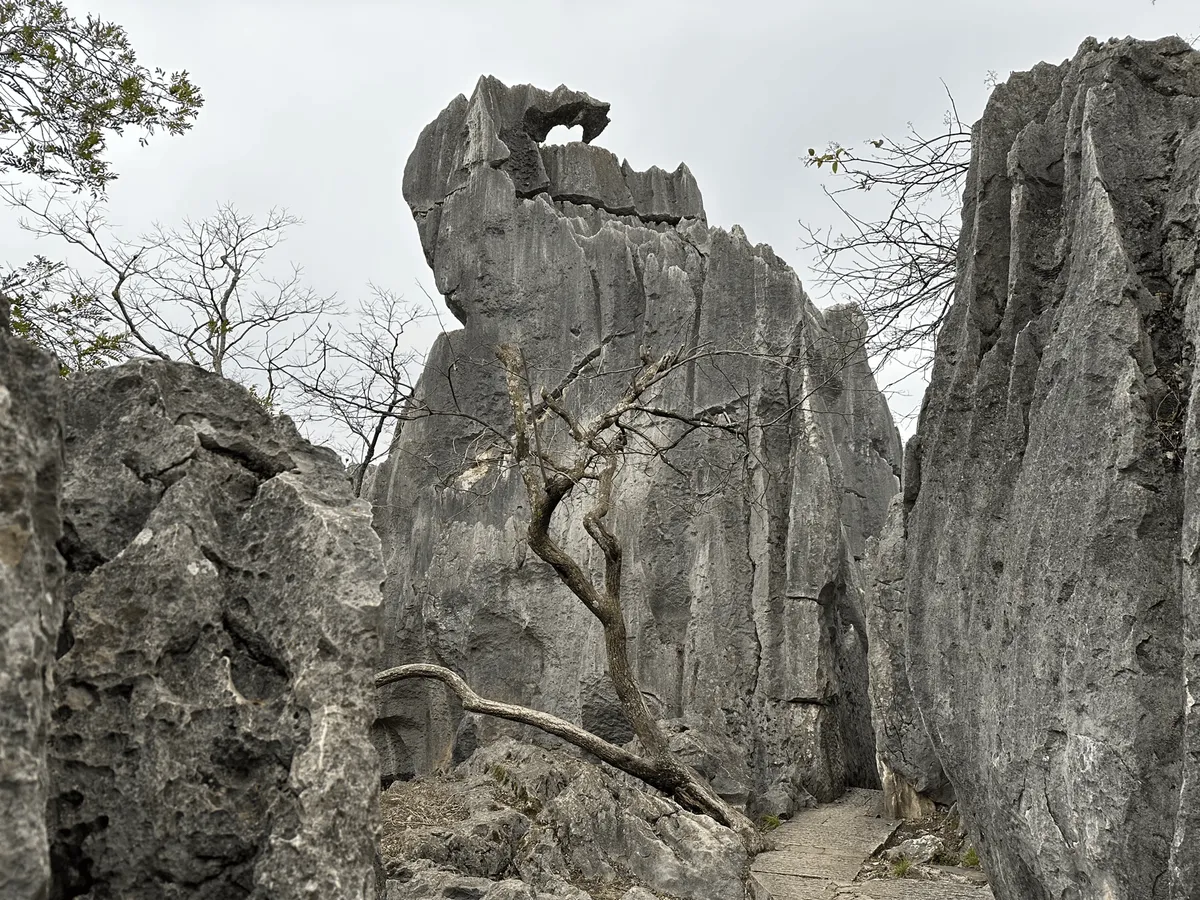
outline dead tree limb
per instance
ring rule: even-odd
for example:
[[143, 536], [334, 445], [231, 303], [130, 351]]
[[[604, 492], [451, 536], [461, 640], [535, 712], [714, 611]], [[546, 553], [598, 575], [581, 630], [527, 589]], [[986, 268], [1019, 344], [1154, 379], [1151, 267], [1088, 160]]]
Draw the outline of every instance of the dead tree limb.
[[[530, 504], [526, 539], [536, 555], [551, 566], [562, 581], [602, 625], [610, 678], [623, 710], [646, 755], [639, 759], [639, 772], [620, 767], [670, 795], [684, 806], [707, 814], [738, 833], [748, 845], [759, 848], [763, 839], [748, 817], [725, 802], [698, 772], [678, 759], [645, 700], [628, 653], [628, 636], [621, 599], [622, 546], [605, 521], [613, 506], [614, 479], [629, 434], [620, 426], [624, 417], [636, 414], [642, 397], [669, 374], [689, 361], [683, 348], [654, 359], [647, 358], [617, 401], [588, 420], [576, 417], [560, 399], [543, 390], [541, 402], [565, 423], [570, 438], [564, 451], [556, 451], [538, 435], [539, 422], [523, 355], [515, 345], [502, 345], [497, 354], [503, 366], [516, 429], [512, 449]], [[604, 556], [603, 584], [597, 584], [582, 565], [549, 533], [554, 515], [568, 495], [585, 479], [595, 484], [595, 497], [583, 520], [586, 532]]]
[[[609, 677], [624, 714], [641, 746], [636, 753], [609, 743], [577, 725], [532, 708], [481, 698], [460, 675], [440, 665], [417, 663], [391, 668], [376, 675], [377, 687], [414, 677], [440, 680], [458, 696], [465, 710], [535, 727], [560, 738], [674, 798], [684, 808], [707, 815], [738, 833], [752, 853], [769, 844], [745, 814], [726, 803], [700, 774], [677, 757], [644, 696], [628, 647], [629, 639], [622, 602], [623, 546], [611, 523], [618, 473], [630, 456], [647, 456], [675, 468], [667, 456], [687, 436], [706, 428], [741, 443], [748, 458], [756, 458], [752, 434], [786, 421], [785, 412], [777, 412], [771, 421], [752, 424], [749, 408], [744, 422], [724, 408], [690, 413], [664, 407], [658, 389], [664, 380], [703, 361], [711, 365], [723, 356], [751, 355], [773, 365], [793, 366], [807, 361], [778, 355], [683, 346], [656, 357], [644, 351], [639, 363], [627, 370], [587, 372], [599, 363], [606, 340], [572, 366], [556, 388], [535, 390], [522, 349], [510, 344], [497, 348], [511, 413], [512, 431], [486, 426], [502, 471], [518, 470], [528, 501], [527, 544], [602, 626]], [[555, 516], [568, 501], [581, 502], [583, 530], [603, 557], [602, 571], [596, 574], [552, 534]], [[612, 401], [587, 415], [568, 402], [568, 392], [582, 377], [628, 375], [628, 381]], [[792, 402], [792, 409], [804, 408], [852, 354], [848, 351]]]
[[[898, 355], [913, 358], [921, 368], [932, 358], [932, 342], [953, 301], [961, 198], [969, 164], [972, 129], [960, 120], [954, 101], [947, 90], [949, 105], [941, 130], [929, 137], [910, 125], [907, 133], [896, 140], [885, 136], [869, 141], [862, 152], [834, 143], [822, 153], [810, 148], [805, 163], [822, 169], [828, 162], [830, 172], [843, 180], [841, 187], [825, 190], [843, 218], [843, 230], [838, 234], [801, 223], [808, 235], [803, 245], [816, 253], [816, 282], [841, 299], [855, 300], [868, 322], [868, 344], [871, 354], [884, 361]], [[888, 196], [882, 208], [866, 213], [856, 212], [841, 194], [868, 193], [877, 188]]]

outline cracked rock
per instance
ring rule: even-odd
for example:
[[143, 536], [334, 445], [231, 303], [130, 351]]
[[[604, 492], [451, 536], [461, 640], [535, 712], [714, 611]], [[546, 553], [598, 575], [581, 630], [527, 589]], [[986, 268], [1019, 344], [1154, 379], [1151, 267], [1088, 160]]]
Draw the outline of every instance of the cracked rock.
[[60, 583], [63, 563], [55, 546], [61, 532], [59, 497], [62, 466], [61, 384], [55, 359], [8, 333], [8, 301], [0, 296], [0, 896], [14, 900], [40, 900], [48, 895], [50, 873], [47, 835], [44, 817], [49, 788], [45, 746], [52, 708], [52, 669], [62, 610]]
[[[544, 750], [504, 738], [476, 753], [451, 774], [395, 783], [384, 798], [385, 828], [382, 844], [392, 897], [469, 896], [515, 898], [588, 898], [593, 889], [612, 897], [613, 885], [630, 886], [633, 898], [665, 896], [704, 900], [740, 900], [745, 894], [746, 853], [740, 838], [708, 817], [687, 812], [672, 801], [606, 769], [565, 752]], [[428, 817], [414, 821], [393, 812], [397, 805], [429, 808]]]
[[353, 499], [334, 453], [304, 443], [288, 418], [270, 416], [244, 389], [190, 365], [138, 361], [69, 380], [63, 501], [69, 611], [57, 667], [50, 755], [54, 896], [150, 898], [375, 898], [373, 824], [379, 774], [367, 731], [374, 712], [373, 663], [376, 654], [381, 560], [366, 504]]
[[[899, 609], [905, 638], [892, 644], [891, 674], [907, 673], [910, 691], [891, 692], [898, 702], [917, 706], [908, 728], [925, 729], [999, 900], [1040, 900], [1066, 897], [1192, 900], [1200, 895], [1200, 502], [1200, 450], [1193, 371], [1200, 302], [1196, 272], [1200, 209], [1200, 54], [1177, 37], [1155, 41], [1085, 41], [1072, 60], [1015, 74], [996, 88], [973, 132], [954, 305], [939, 335], [932, 376], [908, 459], [904, 491], [902, 602], [885, 597], [889, 616]], [[911, 785], [934, 784], [920, 736], [881, 749]], [[882, 734], [897, 739], [902, 710], [891, 710]]]

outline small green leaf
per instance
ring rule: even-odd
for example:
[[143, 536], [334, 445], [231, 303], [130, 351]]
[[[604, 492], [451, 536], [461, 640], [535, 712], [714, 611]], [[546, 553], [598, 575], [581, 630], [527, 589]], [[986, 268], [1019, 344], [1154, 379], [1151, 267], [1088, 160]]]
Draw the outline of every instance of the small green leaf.
[[835, 158], [831, 165], [831, 171], [835, 174], [837, 173], [839, 164]]

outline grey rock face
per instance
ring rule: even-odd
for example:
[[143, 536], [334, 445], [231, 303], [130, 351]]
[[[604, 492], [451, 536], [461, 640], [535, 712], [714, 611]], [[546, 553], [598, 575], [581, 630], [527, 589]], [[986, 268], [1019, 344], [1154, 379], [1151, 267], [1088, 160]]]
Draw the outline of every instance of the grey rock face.
[[907, 669], [907, 618], [904, 584], [906, 558], [905, 554], [903, 497], [894, 497], [884, 529], [869, 551], [867, 620], [869, 680], [877, 760], [886, 813], [891, 817], [919, 819], [934, 813], [936, 803], [953, 803], [953, 791], [926, 730], [909, 684]]
[[562, 897], [588, 900], [593, 888], [606, 887], [605, 896], [615, 896], [613, 885], [628, 885], [639, 896], [687, 897], [691, 900], [738, 900], [745, 895], [747, 857], [741, 839], [706, 816], [691, 815], [670, 800], [573, 755], [502, 739], [477, 752], [451, 775], [393, 785], [384, 799], [386, 809], [393, 793], [402, 793], [410, 806], [427, 807], [436, 814], [451, 806], [459, 810], [459, 821], [403, 823], [386, 815], [382, 848], [389, 877], [389, 889], [401, 897], [466, 896], [477, 889], [480, 897], [545, 899]]
[[978, 844], [998, 898], [1194, 898], [1200, 895], [1200, 599], [1195, 568], [1200, 542], [1200, 424], [1193, 367], [1200, 298], [1196, 275], [1200, 204], [1200, 54], [1173, 37], [1152, 43], [1085, 41], [1076, 57], [1060, 66], [1040, 65], [997, 88], [974, 132], [955, 307], [941, 334], [906, 490], [907, 671], [912, 695]]
[[[848, 309], [819, 312], [807, 300], [794, 273], [768, 246], [750, 244], [742, 230], [706, 227], [699, 189], [686, 167], [638, 173], [590, 143], [538, 147], [551, 124], [583, 121], [589, 143], [607, 120], [608, 105], [561, 87], [552, 93], [483, 78], [470, 100], [460, 96], [424, 131], [405, 169], [404, 189], [437, 285], [464, 326], [435, 343], [417, 393], [427, 409], [446, 413], [406, 423], [375, 483], [376, 522], [387, 556], [383, 666], [430, 659], [456, 668], [480, 693], [566, 716], [618, 744], [633, 736], [609, 685], [599, 625], [525, 546], [524, 490], [489, 431], [511, 429], [511, 414], [494, 354], [501, 341], [521, 345], [534, 381], [552, 387], [591, 353], [604, 375], [575, 382], [565, 400], [577, 411], [593, 411], [622, 387], [643, 351], [703, 345], [728, 354], [699, 362], [662, 386], [657, 405], [686, 414], [721, 412], [751, 424], [751, 453], [716, 432], [695, 433], [677, 448], [677, 472], [651, 458], [629, 456], [619, 477], [611, 525], [624, 543], [625, 612], [642, 687], [679, 745], [733, 802], [769, 803], [777, 812], [838, 795], [847, 784], [877, 784], [866, 686], [865, 627], [857, 560], [897, 487], [899, 439], [861, 351], [862, 319]], [[514, 727], [462, 716], [441, 690], [410, 682], [385, 689], [376, 734], [386, 771], [402, 776], [465, 758], [477, 746]], [[561, 516], [563, 544], [580, 559], [598, 562], [574, 509]]]
[[108, 898], [374, 898], [372, 822], [379, 774], [367, 731], [374, 711], [373, 663], [376, 656], [381, 562], [366, 503], [353, 500], [334, 453], [304, 443], [288, 419], [270, 418], [244, 389], [188, 365], [134, 362], [70, 381], [66, 418], [67, 465], [63, 504], [69, 611], [56, 677], [54, 726], [50, 747], [52, 829], [56, 896]]
[[48, 895], [50, 869], [45, 814], [48, 792], [46, 743], [51, 711], [51, 672], [62, 611], [60, 584], [63, 564], [55, 546], [60, 533], [59, 495], [62, 467], [61, 389], [55, 360], [8, 333], [8, 302], [0, 297], [0, 896], [17, 900], [37, 900]]

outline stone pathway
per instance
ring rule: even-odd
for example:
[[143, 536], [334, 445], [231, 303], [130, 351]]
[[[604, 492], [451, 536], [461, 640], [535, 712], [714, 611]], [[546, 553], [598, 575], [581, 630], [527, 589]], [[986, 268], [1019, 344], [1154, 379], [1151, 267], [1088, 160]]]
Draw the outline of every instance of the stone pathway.
[[992, 900], [992, 893], [986, 885], [890, 878], [853, 882], [865, 861], [888, 839], [900, 823], [882, 817], [881, 792], [861, 789], [852, 789], [838, 801], [800, 812], [773, 833], [778, 850], [761, 854], [754, 860], [751, 871], [766, 900], [954, 900]]

